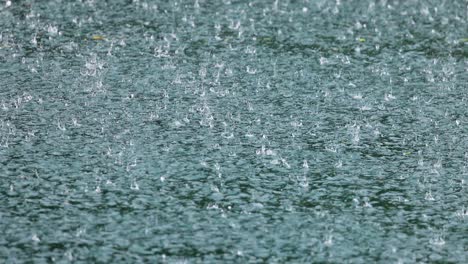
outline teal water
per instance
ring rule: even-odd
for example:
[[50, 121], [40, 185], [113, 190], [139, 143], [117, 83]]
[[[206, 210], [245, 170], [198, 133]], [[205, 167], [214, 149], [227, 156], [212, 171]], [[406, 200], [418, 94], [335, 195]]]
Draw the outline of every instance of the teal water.
[[326, 262], [335, 263], [467, 263], [468, 254], [468, 1], [356, 0], [222, 1], [129, 1], [0, 1], [0, 262], [5, 263], [306, 263]]

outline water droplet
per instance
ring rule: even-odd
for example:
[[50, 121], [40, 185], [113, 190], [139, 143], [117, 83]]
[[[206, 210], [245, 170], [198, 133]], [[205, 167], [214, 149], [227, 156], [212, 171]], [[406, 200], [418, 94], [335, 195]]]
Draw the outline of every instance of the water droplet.
[[133, 190], [140, 190], [139, 186], [135, 179], [134, 179], [132, 183], [131, 184], [130, 188]]
[[327, 235], [323, 242], [325, 246], [329, 247], [333, 245], [333, 236], [331, 235]]
[[437, 237], [430, 239], [430, 243], [437, 246], [441, 246], [445, 245], [446, 242], [445, 241], [442, 237], [443, 236], [437, 236]]
[[433, 201], [436, 199], [431, 195], [433, 194], [429, 191], [430, 192], [426, 192], [425, 196], [425, 200], [429, 201]]
[[31, 238], [32, 240], [32, 241], [36, 242], [40, 242], [41, 241], [37, 235], [35, 234], [33, 234]]

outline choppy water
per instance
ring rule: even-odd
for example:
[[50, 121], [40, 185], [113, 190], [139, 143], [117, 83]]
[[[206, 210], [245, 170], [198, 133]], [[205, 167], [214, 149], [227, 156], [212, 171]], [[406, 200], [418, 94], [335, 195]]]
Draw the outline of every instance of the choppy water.
[[468, 255], [468, 59], [468, 1], [442, 1], [308, 1], [202, 1], [33, 1], [1, 1], [0, 21], [0, 262], [91, 262], [110, 263], [245, 262], [296, 263], [327, 262], [367, 263], [377, 261], [389, 263], [438, 262], [466, 263]]

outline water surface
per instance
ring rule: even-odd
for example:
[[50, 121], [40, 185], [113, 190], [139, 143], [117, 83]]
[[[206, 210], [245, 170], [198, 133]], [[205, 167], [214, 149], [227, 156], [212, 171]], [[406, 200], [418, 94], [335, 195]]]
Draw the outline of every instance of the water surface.
[[468, 86], [468, 46], [467, 1], [338, 1], [228, 1], [122, 1], [29, 1], [1, 1], [0, 14], [0, 257], [3, 263], [43, 262], [112, 263], [212, 263], [227, 262], [310, 263], [314, 262], [357, 263], [424, 263], [433, 262], [466, 263], [468, 255]]

